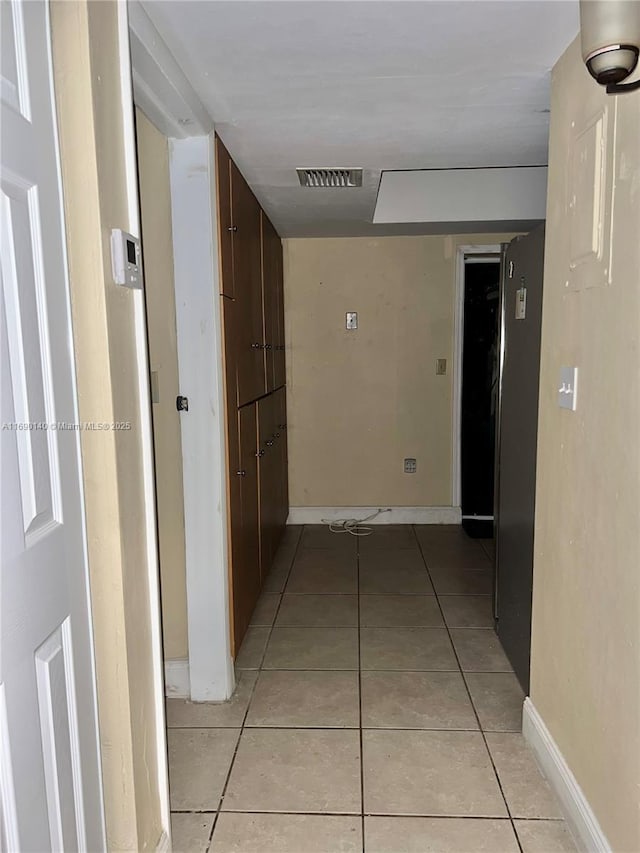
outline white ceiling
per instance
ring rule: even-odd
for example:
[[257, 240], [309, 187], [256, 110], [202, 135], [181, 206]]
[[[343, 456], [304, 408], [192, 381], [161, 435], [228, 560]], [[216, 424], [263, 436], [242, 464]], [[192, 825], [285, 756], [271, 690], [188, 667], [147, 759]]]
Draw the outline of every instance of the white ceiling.
[[[417, 232], [415, 228], [371, 224], [381, 170], [547, 164], [550, 69], [578, 31], [578, 0], [412, 0], [146, 0], [143, 6], [212, 117], [217, 130], [282, 236], [358, 235]], [[363, 188], [336, 190], [309, 189], [298, 186], [296, 166], [364, 166]]]

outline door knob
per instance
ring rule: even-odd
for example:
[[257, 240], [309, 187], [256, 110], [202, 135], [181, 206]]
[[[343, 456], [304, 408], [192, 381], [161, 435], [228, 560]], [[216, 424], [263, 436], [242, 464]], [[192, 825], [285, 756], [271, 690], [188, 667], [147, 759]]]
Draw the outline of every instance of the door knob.
[[234, 233], [238, 231], [237, 226], [233, 225], [235, 226], [229, 226], [228, 229], [229, 232], [233, 232]]
[[242, 477], [246, 476], [246, 470], [240, 470], [236, 471], [236, 473], [238, 476], [242, 476]]

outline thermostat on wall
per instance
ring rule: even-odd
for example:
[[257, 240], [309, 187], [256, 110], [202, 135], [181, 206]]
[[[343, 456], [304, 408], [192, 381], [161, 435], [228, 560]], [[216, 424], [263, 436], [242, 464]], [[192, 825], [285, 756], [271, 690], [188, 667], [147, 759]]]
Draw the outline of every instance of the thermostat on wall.
[[112, 269], [114, 281], [117, 285], [138, 289], [142, 289], [142, 278], [140, 258], [140, 240], [119, 229], [112, 229], [111, 236]]

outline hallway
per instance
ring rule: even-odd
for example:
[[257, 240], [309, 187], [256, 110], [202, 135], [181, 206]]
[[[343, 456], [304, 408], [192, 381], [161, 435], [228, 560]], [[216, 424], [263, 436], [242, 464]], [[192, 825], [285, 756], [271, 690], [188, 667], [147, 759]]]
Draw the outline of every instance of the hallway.
[[492, 580], [491, 543], [469, 539], [458, 526], [377, 526], [369, 537], [334, 534], [321, 526], [289, 527], [237, 660], [238, 687], [230, 703], [201, 706], [173, 698], [167, 701], [173, 850], [223, 853], [403, 853], [483, 851], [490, 853], [553, 853], [575, 849], [556, 804], [520, 733], [523, 695], [492, 628], [491, 601]]

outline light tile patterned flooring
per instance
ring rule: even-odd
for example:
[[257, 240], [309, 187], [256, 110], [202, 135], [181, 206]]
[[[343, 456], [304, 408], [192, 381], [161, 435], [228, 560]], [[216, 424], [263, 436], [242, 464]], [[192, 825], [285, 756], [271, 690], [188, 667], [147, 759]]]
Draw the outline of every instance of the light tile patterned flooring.
[[520, 733], [523, 694], [491, 625], [491, 543], [468, 539], [459, 527], [380, 526], [368, 537], [333, 534], [323, 527], [289, 527], [237, 660], [238, 689], [229, 703], [202, 705], [172, 699], [167, 702], [172, 820], [175, 851], [223, 853], [393, 853], [559, 853], [576, 850], [553, 797]]

